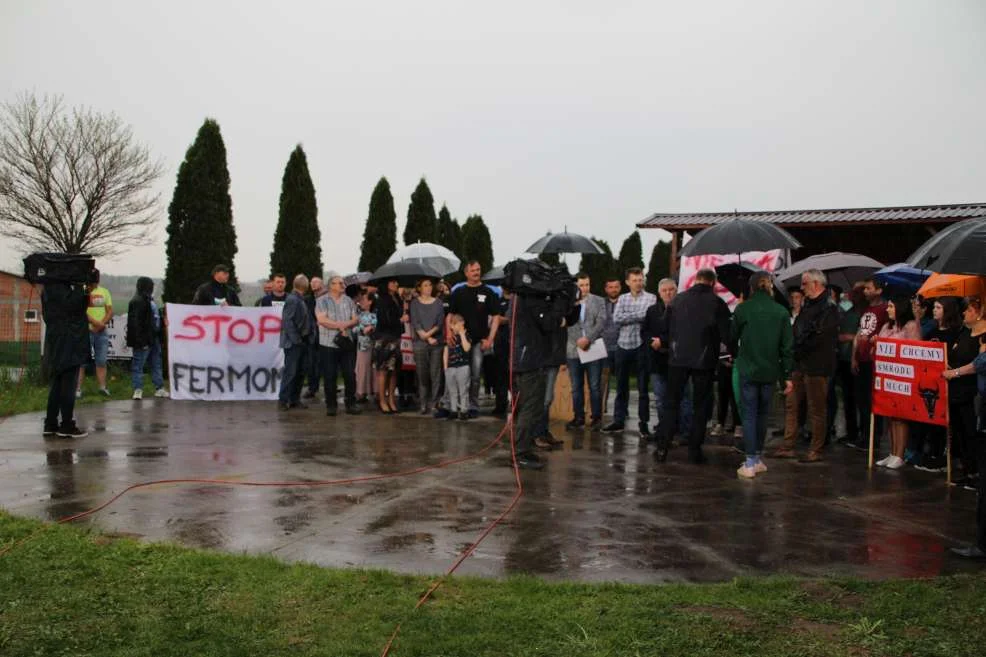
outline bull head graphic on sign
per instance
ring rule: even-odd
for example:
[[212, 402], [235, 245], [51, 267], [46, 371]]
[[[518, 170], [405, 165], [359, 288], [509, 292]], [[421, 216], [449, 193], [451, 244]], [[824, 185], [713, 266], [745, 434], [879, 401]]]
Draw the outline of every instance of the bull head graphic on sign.
[[924, 370], [918, 382], [918, 391], [925, 404], [929, 419], [934, 419], [936, 404], [940, 396], [940, 389], [941, 379], [926, 370]]

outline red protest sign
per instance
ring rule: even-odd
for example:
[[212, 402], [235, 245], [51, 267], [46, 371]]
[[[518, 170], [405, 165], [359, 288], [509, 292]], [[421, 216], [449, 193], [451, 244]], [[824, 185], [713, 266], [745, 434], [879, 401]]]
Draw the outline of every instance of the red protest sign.
[[942, 343], [886, 338], [877, 338], [875, 354], [872, 409], [875, 415], [943, 426], [947, 426], [948, 386], [942, 374], [946, 368], [946, 346]]

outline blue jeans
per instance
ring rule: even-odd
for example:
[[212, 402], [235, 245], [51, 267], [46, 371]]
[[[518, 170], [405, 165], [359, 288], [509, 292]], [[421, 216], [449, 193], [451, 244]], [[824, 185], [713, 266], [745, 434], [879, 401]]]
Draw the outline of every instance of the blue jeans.
[[160, 341], [155, 340], [152, 346], [139, 349], [134, 349], [131, 364], [131, 370], [132, 386], [133, 390], [142, 389], [143, 385], [143, 371], [146, 363], [150, 363], [151, 374], [152, 382], [156, 390], [161, 389], [164, 385], [162, 367], [162, 353]]
[[593, 421], [602, 417], [602, 392], [601, 385], [603, 364], [606, 359], [601, 359], [588, 363], [583, 364], [579, 359], [567, 359], [567, 366], [571, 382], [574, 417], [575, 421], [584, 421], [584, 377], [588, 376], [591, 412]]
[[641, 347], [629, 350], [618, 347], [616, 355], [617, 385], [617, 392], [614, 413], [614, 421], [618, 424], [624, 424], [628, 415], [629, 393], [629, 381], [631, 373], [635, 373], [637, 378], [637, 387], [639, 395], [638, 404], [638, 419], [641, 424], [647, 424], [649, 420], [648, 376], [648, 355]]
[[756, 458], [762, 453], [766, 434], [768, 419], [775, 383], [759, 383], [748, 380], [740, 375], [740, 388], [743, 423], [743, 430], [746, 454], [748, 458]]
[[[691, 392], [686, 387], [680, 406], [680, 412], [679, 431], [681, 435], [686, 436], [690, 434], [693, 420], [694, 410]], [[664, 400], [667, 393], [668, 380], [666, 375], [655, 373], [651, 375], [651, 383], [655, 399], [655, 406], [659, 421], [664, 405]]]

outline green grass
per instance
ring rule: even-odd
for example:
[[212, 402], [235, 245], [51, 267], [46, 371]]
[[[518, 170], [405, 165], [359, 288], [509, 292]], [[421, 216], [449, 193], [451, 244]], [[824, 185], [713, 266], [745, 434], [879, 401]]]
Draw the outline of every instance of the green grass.
[[[0, 654], [9, 657], [33, 655], [220, 656], [320, 655], [377, 656], [398, 621], [403, 623], [392, 656], [525, 656], [594, 657], [651, 655], [852, 656], [878, 655], [941, 656], [978, 656], [986, 638], [986, 576], [960, 576], [921, 581], [864, 582], [851, 580], [739, 579], [726, 584], [645, 586], [558, 584], [522, 577], [499, 581], [453, 577], [422, 610], [410, 611], [430, 580], [375, 571], [324, 569], [308, 565], [286, 565], [269, 558], [235, 556], [158, 544], [154, 546], [59, 525], [0, 558]], [[8, 544], [38, 529], [38, 522], [0, 514], [0, 545]]]
[[[37, 382], [37, 370], [32, 370], [24, 381], [13, 382], [4, 376], [0, 376], [0, 418], [21, 413], [44, 411], [47, 405], [48, 387]], [[129, 369], [116, 364], [110, 364], [107, 374], [107, 386], [112, 396], [108, 398], [98, 393], [98, 387], [94, 376], [87, 375], [82, 386], [83, 397], [77, 401], [77, 407], [87, 405], [101, 403], [110, 400], [130, 399], [132, 392]], [[146, 394], [152, 394], [154, 389], [151, 383], [149, 374], [145, 374], [143, 387]]]

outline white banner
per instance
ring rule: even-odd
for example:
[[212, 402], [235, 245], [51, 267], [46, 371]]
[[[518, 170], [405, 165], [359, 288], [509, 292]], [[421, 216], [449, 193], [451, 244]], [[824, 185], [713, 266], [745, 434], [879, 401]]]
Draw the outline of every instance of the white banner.
[[[696, 272], [702, 268], [714, 269], [720, 265], [739, 262], [737, 254], [712, 254], [690, 257], [682, 257], [679, 272], [679, 291], [687, 290], [694, 284]], [[785, 267], [784, 250], [774, 250], [763, 252], [743, 252], [741, 261], [751, 263], [769, 272], [777, 271]], [[734, 310], [739, 300], [727, 289], [717, 282], [715, 289], [716, 293], [729, 305], [730, 310]]]
[[132, 349], [126, 345], [127, 314], [118, 315], [114, 314], [106, 328], [105, 332], [108, 338], [108, 359], [128, 359], [132, 358]]
[[231, 307], [180, 305], [167, 303], [169, 362], [171, 398], [181, 400], [277, 400], [283, 364], [283, 352], [279, 347], [279, 341], [282, 307]]

